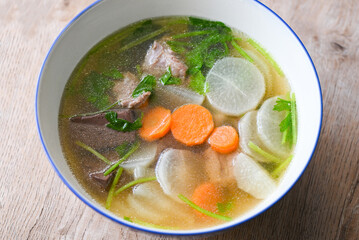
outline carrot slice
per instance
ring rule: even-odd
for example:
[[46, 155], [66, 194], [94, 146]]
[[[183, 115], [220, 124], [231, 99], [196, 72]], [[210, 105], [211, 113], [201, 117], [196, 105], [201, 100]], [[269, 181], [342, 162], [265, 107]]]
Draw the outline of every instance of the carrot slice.
[[223, 126], [215, 128], [213, 132], [209, 138], [209, 142], [212, 149], [220, 153], [229, 153], [237, 149], [238, 148], [239, 140], [238, 134], [234, 128], [230, 126]]
[[139, 131], [139, 134], [144, 140], [149, 141], [153, 141], [158, 139], [166, 135], [170, 129], [171, 117], [171, 111], [162, 107], [155, 107], [147, 112], [144, 117], [142, 121], [142, 126]]
[[[218, 186], [210, 182], [208, 182], [200, 185], [196, 188], [192, 196], [192, 200], [195, 204], [204, 209], [214, 213], [218, 213], [217, 203], [219, 203], [223, 201], [223, 193], [222, 189]], [[196, 211], [197, 215], [202, 217], [206, 217], [207, 216], [202, 213]]]
[[171, 130], [173, 135], [175, 139], [184, 144], [188, 146], [198, 145], [203, 143], [211, 133], [214, 127], [213, 119], [211, 113], [205, 108], [199, 105], [193, 104], [189, 104], [180, 107], [173, 112], [172, 117]]

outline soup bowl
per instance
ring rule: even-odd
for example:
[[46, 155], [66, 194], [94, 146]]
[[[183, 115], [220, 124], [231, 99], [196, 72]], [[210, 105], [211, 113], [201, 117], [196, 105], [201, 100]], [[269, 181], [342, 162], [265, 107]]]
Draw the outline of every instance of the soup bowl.
[[[288, 192], [300, 177], [310, 161], [316, 146], [320, 132], [322, 117], [322, 100], [319, 80], [313, 63], [303, 44], [294, 32], [277, 14], [261, 3], [255, 0], [183, 0], [179, 1], [157, 0], [104, 0], [93, 3], [73, 19], [58, 36], [48, 53], [42, 67], [36, 91], [36, 117], [39, 134], [46, 153], [57, 174], [73, 193], [86, 204], [102, 215], [118, 223], [137, 229], [159, 234], [188, 235], [210, 233], [238, 225], [254, 217], [268, 209]], [[130, 24], [143, 19], [165, 16], [182, 16], [180, 15], [195, 16], [220, 21], [247, 34], [258, 41], [267, 50], [278, 63], [287, 77], [293, 90], [296, 94], [298, 117], [298, 137], [297, 144], [292, 161], [274, 193], [247, 212], [230, 222], [207, 228], [188, 230], [164, 230], [147, 227], [128, 222], [106, 209], [92, 198], [83, 188], [72, 173], [68, 165], [61, 148], [58, 129], [58, 115], [62, 95], [65, 85], [76, 65], [91, 47], [110, 34]]]

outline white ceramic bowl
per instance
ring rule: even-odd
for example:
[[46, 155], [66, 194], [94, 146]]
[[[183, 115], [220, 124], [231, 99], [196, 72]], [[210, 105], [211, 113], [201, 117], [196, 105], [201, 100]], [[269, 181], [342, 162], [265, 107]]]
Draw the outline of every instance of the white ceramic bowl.
[[[146, 231], [163, 234], [186, 235], [208, 233], [228, 228], [244, 222], [263, 212], [284, 196], [300, 177], [313, 155], [320, 132], [322, 116], [322, 102], [320, 84], [314, 65], [304, 46], [292, 29], [277, 15], [257, 0], [187, 0], [174, 1], [164, 0], [104, 0], [96, 2], [87, 8], [72, 20], [60, 34], [53, 44], [45, 60], [39, 77], [36, 95], [36, 115], [38, 128], [41, 140], [48, 157], [56, 172], [73, 193], [89, 206], [101, 214], [121, 224]], [[127, 222], [106, 209], [91, 198], [80, 185], [72, 173], [67, 164], [61, 149], [58, 130], [58, 114], [61, 98], [65, 85], [76, 65], [89, 49], [105, 37], [117, 30], [127, 25], [143, 19], [171, 15], [191, 15], [221, 21], [230, 26], [243, 31], [263, 45], [267, 49], [282, 68], [289, 80], [293, 91], [296, 93], [298, 113], [298, 141], [292, 162], [277, 189], [270, 197], [264, 200], [251, 210], [230, 222], [209, 228], [181, 231], [154, 229]]]

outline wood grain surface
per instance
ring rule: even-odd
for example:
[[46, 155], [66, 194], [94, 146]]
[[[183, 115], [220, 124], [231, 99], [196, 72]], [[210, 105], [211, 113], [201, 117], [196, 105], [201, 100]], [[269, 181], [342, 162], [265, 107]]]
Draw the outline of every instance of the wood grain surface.
[[[265, 213], [235, 228], [203, 239], [359, 239], [359, 13], [359, 0], [264, 0], [263, 3], [273, 9], [294, 29], [306, 46], [314, 61], [322, 84], [324, 107], [324, 115], [322, 132], [316, 152], [306, 171], [298, 182], [286, 196]], [[41, 65], [50, 46], [59, 33], [69, 21], [94, 0], [0, 0], [0, 7], [0, 189], [0, 239], [168, 239], [168, 237], [136, 232], [113, 222], [99, 215], [80, 201], [61, 181], [52, 168], [42, 148], [37, 132], [34, 111], [35, 90]]]

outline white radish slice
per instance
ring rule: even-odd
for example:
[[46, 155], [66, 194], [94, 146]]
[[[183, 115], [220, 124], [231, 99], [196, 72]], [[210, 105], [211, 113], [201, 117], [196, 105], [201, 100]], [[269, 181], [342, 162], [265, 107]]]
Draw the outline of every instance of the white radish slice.
[[289, 153], [290, 153], [290, 149], [288, 144], [282, 144], [282, 137], [283, 133], [279, 131], [280, 129], [279, 125], [286, 115], [285, 111], [278, 112], [273, 110], [273, 108], [277, 101], [278, 97], [272, 97], [264, 102], [260, 109], [258, 111], [257, 117], [257, 121], [258, 135], [261, 140], [266, 148], [270, 149], [274, 154], [280, 157], [284, 158], [288, 157]]
[[155, 176], [155, 172], [153, 168], [146, 167], [140, 166], [139, 166], [134, 169], [133, 175], [136, 180], [140, 178], [151, 177]]
[[205, 180], [205, 171], [203, 165], [203, 160], [201, 156], [192, 152], [187, 150], [183, 150], [173, 149], [170, 148], [163, 151], [160, 156], [155, 169], [157, 179], [161, 186], [165, 194], [166, 194], [173, 198], [173, 199], [181, 202], [178, 197], [179, 194], [182, 194], [190, 198], [196, 186]]
[[204, 102], [205, 97], [201, 95], [186, 88], [179, 86], [168, 85], [164, 86], [160, 83], [158, 83], [154, 93], [154, 101], [158, 103], [160, 105], [168, 109], [172, 110], [179, 106], [181, 106], [185, 104], [196, 104], [200, 105]]
[[250, 157], [243, 153], [241, 153], [234, 157], [233, 162], [233, 172], [237, 182], [238, 187], [244, 191], [250, 194], [254, 197], [258, 199], [263, 199], [267, 197], [276, 190], [276, 183], [269, 175], [266, 170]]
[[161, 188], [157, 182], [149, 182], [147, 183], [140, 184], [134, 187], [133, 191], [133, 195], [141, 199], [153, 208], [162, 213], [164, 216], [169, 215], [175, 218], [180, 219], [183, 221], [194, 221], [191, 212], [185, 209], [187, 208], [183, 208], [183, 205], [173, 201], [172, 199], [165, 195]]
[[246, 53], [253, 59], [254, 63], [258, 68], [263, 75], [263, 76], [265, 80], [266, 87], [266, 91], [267, 93], [272, 91], [273, 80], [273, 76], [271, 72], [271, 70], [267, 63], [262, 57], [258, 55], [258, 53], [252, 51], [248, 49], [249, 50], [245, 49]]
[[137, 197], [133, 195], [128, 195], [127, 200], [128, 205], [139, 217], [140, 215], [142, 220], [143, 218], [145, 221], [154, 222], [154, 223], [159, 222], [163, 219], [163, 215], [158, 211], [155, 209], [148, 206], [142, 199]]
[[248, 61], [240, 58], [227, 57], [217, 61], [208, 74], [206, 80], [209, 86], [209, 92], [207, 93], [207, 97], [211, 105], [216, 109], [228, 115], [235, 116], [240, 116], [248, 111], [256, 108], [265, 94], [265, 82], [263, 76], [256, 66]]
[[146, 167], [150, 165], [155, 159], [156, 154], [157, 150], [157, 143], [152, 143], [145, 142], [141, 143], [140, 148], [130, 155], [128, 159], [121, 164], [119, 165], [122, 167], [127, 170], [133, 170], [137, 167]]
[[263, 144], [260, 139], [258, 135], [257, 128], [257, 111], [251, 111], [247, 113], [240, 119], [240, 120], [238, 124], [239, 133], [240, 137], [240, 146], [243, 151], [247, 154], [251, 156], [256, 160], [262, 162], [269, 162], [271, 161], [266, 158], [254, 151], [249, 147], [249, 142], [252, 142], [261, 148], [264, 149]]

